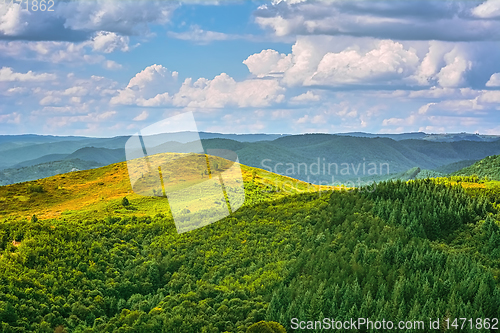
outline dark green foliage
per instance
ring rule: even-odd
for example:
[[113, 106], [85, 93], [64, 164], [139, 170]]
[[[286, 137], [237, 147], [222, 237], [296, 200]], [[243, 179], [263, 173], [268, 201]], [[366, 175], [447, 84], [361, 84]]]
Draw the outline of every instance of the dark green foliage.
[[379, 183], [375, 192], [365, 192], [367, 197], [377, 202], [373, 212], [390, 224], [402, 225], [413, 236], [427, 237], [432, 240], [448, 237], [456, 230], [465, 224], [474, 222], [480, 217], [494, 209], [484, 196], [471, 198], [460, 185], [453, 187], [426, 179], [412, 181], [405, 183], [400, 181]]
[[126, 207], [130, 205], [130, 204], [129, 200], [125, 197], [124, 197], [121, 202], [122, 206]]
[[286, 331], [280, 323], [272, 322], [261, 321], [252, 325], [248, 328], [247, 333], [286, 333]]
[[42, 185], [29, 184], [27, 188], [27, 193], [44, 193], [45, 191]]
[[442, 174], [450, 174], [470, 166], [476, 162], [478, 161], [476, 160], [465, 160], [461, 161], [441, 166], [433, 170], [435, 171]]
[[488, 177], [489, 179], [496, 180], [500, 180], [500, 155], [492, 155], [494, 156], [489, 156], [469, 166], [457, 171], [452, 174], [455, 175], [462, 175], [469, 176], [476, 175], [480, 178]]
[[86, 161], [78, 159], [73, 159], [69, 160], [55, 161], [22, 167], [9, 169], [4, 169], [0, 171], [0, 185], [5, 185], [48, 177], [63, 173], [67, 173], [75, 170], [75, 169], [79, 170], [90, 169], [102, 166], [103, 165], [93, 161]]

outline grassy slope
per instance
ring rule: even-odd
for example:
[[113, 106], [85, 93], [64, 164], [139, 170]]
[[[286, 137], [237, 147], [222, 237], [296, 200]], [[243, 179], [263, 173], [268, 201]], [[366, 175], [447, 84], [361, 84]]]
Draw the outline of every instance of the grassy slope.
[[[122, 162], [95, 169], [73, 172], [33, 181], [9, 185], [0, 187], [0, 215], [7, 219], [29, 218], [34, 214], [41, 218], [54, 218], [64, 216], [88, 219], [100, 218], [112, 215], [116, 216], [137, 215], [152, 215], [169, 211], [167, 200], [159, 197], [145, 197], [132, 192], [126, 163]], [[269, 199], [278, 199], [289, 194], [310, 191], [317, 191], [319, 187], [287, 177], [274, 174], [261, 169], [253, 168], [241, 165], [245, 186], [246, 204]], [[28, 193], [29, 185], [41, 185], [45, 192], [41, 193]], [[129, 200], [132, 208], [126, 209], [121, 205], [121, 199], [126, 196]], [[252, 172], [255, 172], [255, 178], [252, 182]], [[277, 191], [278, 186], [283, 189]], [[327, 189], [324, 185], [321, 189]]]

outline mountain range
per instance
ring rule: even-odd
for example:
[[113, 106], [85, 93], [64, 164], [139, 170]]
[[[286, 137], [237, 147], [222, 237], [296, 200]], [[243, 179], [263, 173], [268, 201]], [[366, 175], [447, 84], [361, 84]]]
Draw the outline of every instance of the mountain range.
[[[337, 182], [349, 182], [379, 180], [391, 178], [417, 167], [421, 170], [431, 170], [440, 174], [452, 173], [477, 161], [488, 156], [500, 154], [500, 136], [492, 136], [462, 133], [456, 134], [428, 134], [420, 132], [397, 134], [372, 134], [359, 132], [336, 134], [302, 134], [298, 135], [278, 134], [228, 134], [199, 132], [204, 149], [227, 149], [236, 152], [240, 163], [317, 184], [331, 184]], [[62, 173], [98, 167], [127, 160], [124, 146], [130, 136], [107, 138], [42, 136], [38, 135], [15, 135], [13, 136], [0, 136], [0, 185], [4, 185], [36, 179]], [[150, 139], [158, 145], [147, 150], [160, 152], [190, 150], [190, 141], [196, 133], [192, 132], [180, 132], [158, 136]]]

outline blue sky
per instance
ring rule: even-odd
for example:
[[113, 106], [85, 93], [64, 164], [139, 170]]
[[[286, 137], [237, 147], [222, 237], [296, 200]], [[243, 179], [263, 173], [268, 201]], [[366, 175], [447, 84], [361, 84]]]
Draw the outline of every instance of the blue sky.
[[25, 10], [26, 5], [0, 1], [0, 134], [36, 134], [102, 136], [129, 135], [162, 119], [188, 111], [194, 112], [199, 130], [228, 133], [301, 133], [320, 132], [333, 133], [357, 131], [377, 133], [394, 133], [420, 131], [431, 133], [456, 132], [477, 132], [485, 134], [500, 134], [500, 1], [444, 1], [312, 1], [308, 0], [240, 1], [127, 1], [87, 0], [83, 1], [55, 1], [52, 12]]

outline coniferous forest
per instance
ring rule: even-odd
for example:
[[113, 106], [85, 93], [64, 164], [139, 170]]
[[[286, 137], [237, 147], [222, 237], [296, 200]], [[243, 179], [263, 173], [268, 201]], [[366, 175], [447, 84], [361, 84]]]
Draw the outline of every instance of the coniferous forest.
[[[2, 332], [309, 332], [293, 324], [294, 317], [304, 321], [318, 321], [328, 317], [339, 321], [365, 317], [371, 320], [424, 321], [425, 328], [406, 331], [428, 332], [429, 318], [440, 319], [439, 330], [453, 329], [454, 318], [471, 318], [459, 331], [467, 332], [488, 331], [495, 328], [495, 318], [500, 318], [500, 240], [499, 215], [496, 196], [482, 194], [477, 176], [383, 182], [372, 188], [327, 191], [285, 195], [272, 200], [258, 200], [262, 192], [253, 181], [256, 173], [246, 185], [248, 204], [229, 217], [214, 224], [179, 235], [169, 213], [150, 216], [109, 216], [102, 218], [80, 220], [67, 218], [18, 220], [6, 220], [0, 224], [0, 319]], [[385, 330], [359, 327], [360, 332]]]

